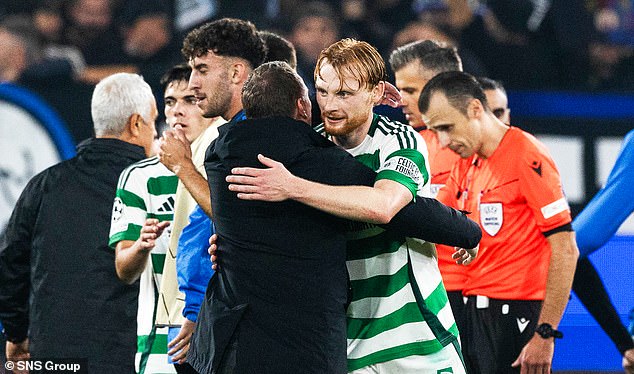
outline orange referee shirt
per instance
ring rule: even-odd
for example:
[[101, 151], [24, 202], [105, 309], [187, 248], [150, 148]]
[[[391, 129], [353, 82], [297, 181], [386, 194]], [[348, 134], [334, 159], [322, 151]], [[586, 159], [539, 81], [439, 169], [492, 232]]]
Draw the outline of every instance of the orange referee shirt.
[[[443, 187], [451, 172], [453, 165], [461, 159], [459, 155], [447, 148], [443, 148], [440, 144], [436, 135], [430, 130], [425, 129], [418, 132], [425, 140], [428, 150], [431, 173], [431, 186], [432, 196], [436, 196], [439, 190]], [[438, 256], [438, 264], [446, 291], [458, 291], [462, 290], [467, 277], [466, 273], [468, 267], [457, 265], [451, 257], [455, 251], [454, 247], [436, 244]]]
[[455, 165], [445, 186], [438, 195], [438, 199], [447, 205], [473, 212], [472, 218], [479, 222], [483, 232], [478, 258], [472, 263], [463, 291], [463, 295], [482, 295], [497, 299], [518, 300], [544, 300], [545, 290], [551, 251], [549, 243], [543, 233], [571, 222], [571, 213], [563, 193], [559, 173], [545, 146], [531, 135], [517, 128], [510, 127], [495, 152], [485, 160], [476, 156], [461, 160]]

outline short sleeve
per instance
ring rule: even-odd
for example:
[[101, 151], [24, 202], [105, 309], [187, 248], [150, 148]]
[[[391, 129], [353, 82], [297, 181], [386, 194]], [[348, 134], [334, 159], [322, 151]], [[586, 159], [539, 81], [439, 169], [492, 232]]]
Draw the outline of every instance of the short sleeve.
[[144, 223], [147, 216], [147, 209], [143, 195], [144, 191], [148, 189], [141, 182], [141, 178], [134, 178], [134, 174], [130, 170], [126, 169], [120, 175], [112, 210], [110, 231], [109, 238], [109, 245], [114, 248], [118, 242], [124, 240], [137, 240], [140, 235], [141, 228]]
[[571, 222], [571, 214], [569, 206], [563, 191], [559, 172], [554, 162], [543, 145], [539, 144], [531, 144], [525, 151], [521, 162], [519, 166], [520, 184], [521, 191], [525, 198], [530, 210], [533, 212], [537, 225], [542, 232], [546, 232]]
[[386, 179], [394, 181], [408, 187], [414, 198], [424, 185], [428, 184], [430, 176], [426, 156], [427, 152], [425, 143], [420, 135], [412, 131], [394, 134], [390, 139], [380, 150], [381, 155], [386, 155], [384, 159], [381, 157], [382, 162], [378, 170], [376, 180]]

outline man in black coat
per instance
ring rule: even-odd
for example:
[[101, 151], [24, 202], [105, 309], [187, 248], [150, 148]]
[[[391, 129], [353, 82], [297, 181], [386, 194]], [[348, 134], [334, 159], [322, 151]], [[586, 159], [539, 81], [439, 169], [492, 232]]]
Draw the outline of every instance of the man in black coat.
[[[244, 85], [242, 100], [248, 120], [228, 123], [219, 129], [220, 136], [209, 148], [205, 164], [211, 192], [213, 219], [219, 237], [218, 244], [222, 252], [219, 268], [210, 282], [187, 361], [201, 373], [346, 373], [346, 321], [345, 310], [348, 298], [347, 275], [345, 262], [347, 221], [330, 215], [294, 201], [275, 203], [239, 200], [234, 192], [229, 191], [225, 178], [235, 166], [259, 166], [258, 153], [262, 153], [284, 163], [293, 174], [319, 182], [338, 185], [362, 184], [373, 185], [376, 173], [362, 165], [349, 154], [315, 132], [308, 124], [311, 111], [306, 88], [299, 76], [284, 63], [275, 62], [262, 65], [254, 71]], [[467, 248], [476, 247], [481, 235], [475, 224], [459, 212], [449, 209], [432, 199], [420, 198], [397, 215], [387, 228], [408, 235]]]
[[136, 351], [136, 321], [138, 284], [129, 286], [119, 281], [115, 273], [114, 252], [107, 246], [112, 205], [119, 175], [124, 168], [150, 155], [155, 134], [156, 104], [150, 88], [139, 75], [120, 73], [106, 78], [95, 87], [92, 99], [92, 113], [96, 137], [85, 141], [78, 146], [77, 156], [46, 169], [30, 181], [17, 202], [5, 232], [0, 239], [0, 316], [7, 342], [7, 360], [44, 359], [67, 358], [80, 360], [89, 373], [134, 373], [134, 355]]

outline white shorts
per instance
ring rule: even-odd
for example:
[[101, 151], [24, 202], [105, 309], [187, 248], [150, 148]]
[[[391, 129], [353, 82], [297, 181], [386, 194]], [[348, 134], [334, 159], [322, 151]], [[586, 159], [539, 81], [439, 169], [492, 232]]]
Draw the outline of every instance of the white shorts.
[[450, 373], [457, 374], [466, 374], [466, 370], [458, 350], [460, 345], [456, 344], [449, 344], [439, 351], [433, 354], [423, 356], [415, 355], [372, 365], [350, 372], [350, 374], [421, 374], [419, 373], [432, 374]]

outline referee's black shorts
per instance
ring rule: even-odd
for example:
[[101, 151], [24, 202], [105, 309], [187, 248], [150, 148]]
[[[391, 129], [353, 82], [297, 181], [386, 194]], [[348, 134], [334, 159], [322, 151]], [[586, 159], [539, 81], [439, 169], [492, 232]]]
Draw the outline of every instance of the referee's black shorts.
[[466, 328], [462, 336], [467, 369], [469, 374], [499, 374], [520, 373], [520, 369], [511, 368], [511, 364], [516, 360], [522, 349], [533, 336], [538, 320], [541, 309], [542, 301], [506, 300], [492, 299], [482, 296], [469, 296], [466, 305]]

